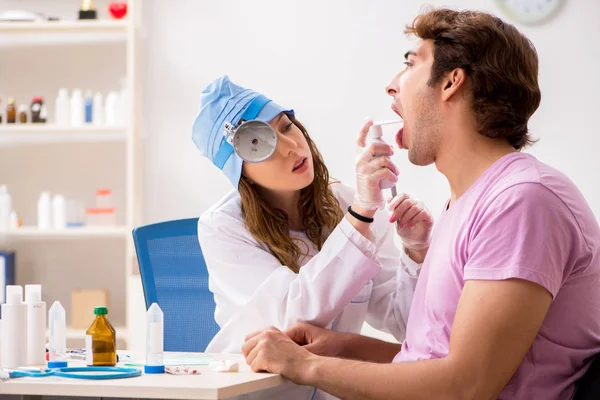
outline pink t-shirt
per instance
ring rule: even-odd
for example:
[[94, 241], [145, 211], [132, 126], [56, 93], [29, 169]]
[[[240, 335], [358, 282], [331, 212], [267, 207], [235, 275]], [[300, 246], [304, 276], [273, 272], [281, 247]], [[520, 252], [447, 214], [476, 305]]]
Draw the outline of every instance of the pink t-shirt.
[[444, 357], [448, 355], [451, 329], [461, 293], [466, 280], [500, 280], [518, 278], [537, 283], [547, 289], [554, 298], [541, 328], [524, 360], [499, 398], [512, 400], [553, 399], [568, 400], [573, 393], [575, 381], [582, 376], [589, 364], [589, 357], [600, 352], [600, 228], [590, 208], [574, 184], [564, 175], [526, 154], [511, 153], [496, 162], [445, 212], [437, 223], [429, 250], [416, 289], [407, 327], [407, 338], [394, 362], [410, 361]]

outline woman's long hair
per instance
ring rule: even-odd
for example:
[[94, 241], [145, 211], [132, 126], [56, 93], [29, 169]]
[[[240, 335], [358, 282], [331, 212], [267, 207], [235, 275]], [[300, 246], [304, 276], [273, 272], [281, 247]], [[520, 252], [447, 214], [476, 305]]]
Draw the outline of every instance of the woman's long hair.
[[[296, 240], [290, 237], [290, 227], [287, 214], [282, 210], [271, 207], [262, 197], [246, 177], [242, 176], [238, 188], [241, 198], [241, 207], [246, 226], [248, 230], [256, 240], [265, 244], [273, 255], [284, 265], [296, 273], [300, 271], [299, 259], [305, 255]], [[320, 251], [326, 239], [344, 217], [338, 201], [331, 190], [329, 173], [316, 146], [301, 123], [293, 118], [289, 118], [301, 130], [308, 143], [312, 155], [314, 168], [314, 181], [300, 192], [299, 209], [301, 218], [303, 222], [306, 236], [316, 247]]]

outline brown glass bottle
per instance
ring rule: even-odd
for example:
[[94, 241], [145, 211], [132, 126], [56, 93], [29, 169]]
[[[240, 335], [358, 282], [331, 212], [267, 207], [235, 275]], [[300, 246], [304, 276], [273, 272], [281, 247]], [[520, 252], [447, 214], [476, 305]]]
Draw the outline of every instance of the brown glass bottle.
[[6, 113], [7, 123], [16, 123], [16, 117], [17, 111], [15, 106], [15, 102], [13, 98], [9, 98], [6, 110]]
[[114, 366], [116, 363], [116, 335], [113, 327], [108, 320], [106, 316], [108, 312], [106, 307], [95, 307], [94, 312], [96, 318], [86, 332], [86, 356], [88, 365], [101, 366]]

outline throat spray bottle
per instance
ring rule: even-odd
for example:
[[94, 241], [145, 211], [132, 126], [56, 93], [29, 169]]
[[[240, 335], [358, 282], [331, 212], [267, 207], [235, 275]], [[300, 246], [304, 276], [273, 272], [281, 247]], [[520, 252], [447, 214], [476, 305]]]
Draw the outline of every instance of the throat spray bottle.
[[[372, 126], [369, 128], [368, 139], [368, 143], [373, 143], [378, 142], [387, 144], [383, 139], [383, 132], [382, 125], [397, 124], [402, 122], [398, 120], [393, 120], [391, 121], [386, 121], [374, 122]], [[390, 189], [393, 198], [397, 195], [396, 185], [394, 181], [388, 179], [384, 179], [380, 181], [380, 189]], [[375, 154], [376, 157], [382, 154]]]

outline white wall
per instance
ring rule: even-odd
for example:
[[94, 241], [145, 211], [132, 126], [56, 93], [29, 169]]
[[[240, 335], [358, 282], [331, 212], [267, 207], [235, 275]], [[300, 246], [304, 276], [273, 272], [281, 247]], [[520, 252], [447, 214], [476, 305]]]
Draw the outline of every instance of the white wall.
[[[282, 105], [294, 108], [300, 120], [305, 123], [323, 154], [333, 176], [353, 185], [354, 138], [365, 116], [392, 118], [389, 98], [384, 91], [385, 84], [402, 68], [402, 56], [410, 44], [403, 34], [403, 27], [422, 9], [422, 1], [268, 0], [255, 1], [231, 0], [207, 1], [185, 0], [154, 0], [146, 8], [147, 45], [146, 50], [146, 100], [144, 107], [146, 117], [145, 222], [198, 215], [231, 188], [225, 178], [207, 161], [202, 159], [190, 139], [192, 123], [196, 113], [202, 88], [219, 75], [226, 73], [235, 81], [263, 92]], [[530, 150], [533, 154], [563, 171], [575, 181], [600, 217], [600, 193], [596, 173], [600, 168], [598, 153], [600, 138], [595, 123], [600, 104], [596, 97], [600, 84], [598, 65], [600, 61], [600, 1], [568, 1], [558, 16], [546, 24], [535, 27], [520, 27], [537, 47], [540, 59], [540, 83], [544, 100], [530, 123], [531, 132], [542, 140]], [[434, 167], [418, 168], [408, 164], [405, 153], [399, 152], [395, 159], [401, 170], [399, 190], [405, 190], [426, 201], [437, 216], [448, 193], [447, 183]], [[500, 14], [492, 0], [461, 0], [429, 3], [460, 8], [478, 8]]]

